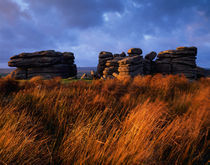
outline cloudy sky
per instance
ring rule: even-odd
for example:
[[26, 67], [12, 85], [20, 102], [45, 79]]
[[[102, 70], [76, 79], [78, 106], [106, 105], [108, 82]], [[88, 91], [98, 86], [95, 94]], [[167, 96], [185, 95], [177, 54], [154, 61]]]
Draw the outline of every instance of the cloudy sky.
[[143, 55], [152, 51], [160, 52], [161, 50], [174, 49], [179, 46], [198, 46], [198, 65], [210, 68], [210, 0], [0, 0], [0, 68], [6, 67], [9, 57], [22, 52], [30, 52], [42, 50], [70, 51], [75, 53], [77, 66], [97, 66], [98, 53], [103, 50], [118, 53], [125, 51], [132, 47], [138, 47], [143, 49]]

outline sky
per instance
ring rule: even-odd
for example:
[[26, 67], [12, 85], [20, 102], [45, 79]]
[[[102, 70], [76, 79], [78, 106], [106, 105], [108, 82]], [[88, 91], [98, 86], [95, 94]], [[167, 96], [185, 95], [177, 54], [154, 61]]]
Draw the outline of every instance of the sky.
[[144, 55], [152, 51], [160, 52], [164, 50], [173, 49], [179, 46], [194, 46], [198, 47], [198, 51], [197, 64], [202, 67], [210, 68], [210, 0], [0, 0], [0, 68], [6, 67], [10, 57], [23, 52], [31, 52], [45, 50], [67, 51], [75, 53], [76, 64], [81, 67], [96, 66], [98, 62], [98, 54], [102, 51], [107, 51], [115, 53], [127, 52], [128, 48], [141, 48]]

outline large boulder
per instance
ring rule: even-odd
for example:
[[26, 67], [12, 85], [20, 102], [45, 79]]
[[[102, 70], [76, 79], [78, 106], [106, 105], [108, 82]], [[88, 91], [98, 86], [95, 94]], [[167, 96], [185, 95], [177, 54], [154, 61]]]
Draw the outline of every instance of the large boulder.
[[113, 57], [113, 54], [110, 52], [102, 51], [101, 53], [100, 51], [99, 58], [104, 58]]
[[138, 48], [133, 48], [129, 49], [127, 53], [130, 55], [128, 56], [133, 55], [141, 55], [142, 53], [142, 49]]
[[188, 78], [192, 79], [196, 79], [197, 75], [196, 64], [197, 48], [195, 47], [179, 47], [175, 49], [177, 50], [169, 50], [163, 51], [158, 54], [158, 59], [154, 62], [156, 62], [156, 69], [157, 73], [168, 74], [183, 74]]
[[56, 52], [51, 50], [49, 51], [45, 51], [30, 53], [22, 53], [18, 55], [11, 57], [9, 62], [8, 63], [9, 66], [12, 67], [19, 67], [23, 68], [34, 67], [42, 67], [49, 66], [57, 64], [73, 64], [74, 62], [74, 54], [70, 52], [63, 52], [65, 53]]
[[27, 79], [31, 78], [35, 76], [42, 76], [45, 78], [49, 78], [58, 77], [66, 78], [76, 76], [77, 72], [77, 68], [75, 64], [74, 63], [74, 54], [70, 52], [66, 52], [62, 53], [60, 52], [56, 52], [52, 50], [47, 50], [49, 51], [43, 51], [31, 53], [22, 53], [18, 55], [11, 57], [9, 63], [8, 61], [8, 65], [11, 67], [15, 67], [19, 68], [12, 72], [10, 76], [13, 78], [20, 79]]

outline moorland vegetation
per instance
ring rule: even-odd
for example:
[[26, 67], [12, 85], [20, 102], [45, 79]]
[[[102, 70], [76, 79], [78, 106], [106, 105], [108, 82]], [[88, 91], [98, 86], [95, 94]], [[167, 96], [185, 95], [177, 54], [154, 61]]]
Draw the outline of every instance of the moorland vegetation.
[[195, 81], [190, 81], [182, 76], [164, 76], [157, 74], [157, 75], [144, 77], [138, 76], [132, 79], [117, 80], [115, 79], [86, 81], [80, 81], [65, 82], [59, 78], [55, 78], [50, 80], [44, 80], [40, 77], [35, 77], [30, 80], [24, 81], [18, 81], [8, 78], [0, 78], [0, 163], [5, 164], [119, 164], [204, 164], [208, 162], [208, 156], [209, 118], [210, 96], [210, 80], [206, 78]]

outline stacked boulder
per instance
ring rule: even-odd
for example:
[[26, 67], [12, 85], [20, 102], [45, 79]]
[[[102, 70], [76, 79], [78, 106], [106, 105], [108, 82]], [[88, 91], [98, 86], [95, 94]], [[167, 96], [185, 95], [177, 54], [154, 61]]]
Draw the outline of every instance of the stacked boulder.
[[111, 52], [107, 52], [103, 51], [99, 54], [99, 60], [97, 68], [97, 73], [101, 78], [103, 76], [103, 72], [106, 67], [106, 63], [108, 60], [112, 60], [114, 58], [112, 53]]
[[143, 73], [143, 57], [141, 56], [142, 52], [142, 50], [138, 48], [133, 48], [129, 50], [128, 51], [129, 57], [126, 57], [118, 62], [119, 64], [118, 70], [119, 74], [117, 75], [113, 75], [119, 79], [121, 79], [127, 77], [133, 77], [138, 75], [142, 75]]
[[42, 51], [31, 53], [22, 53], [18, 55], [14, 56], [10, 58], [11, 60], [7, 64], [11, 67], [17, 67], [17, 69], [10, 74], [10, 77], [17, 79], [29, 79], [36, 76], [41, 76], [45, 78], [61, 77], [64, 78], [72, 77], [77, 75], [77, 68], [75, 64], [74, 63], [74, 58], [75, 60], [74, 54], [70, 52], [66, 52], [62, 53], [60, 52], [56, 52], [53, 50], [49, 50], [47, 51]]
[[127, 53], [128, 53], [129, 57], [140, 56], [142, 54], [142, 50], [139, 48], [132, 48], [130, 49], [129, 49]]
[[114, 54], [114, 58], [112, 60], [108, 60], [106, 63], [106, 66], [103, 72], [103, 77], [105, 78], [109, 78], [107, 77], [112, 78], [113, 78], [113, 73], [119, 74], [117, 73], [119, 73], [118, 70], [119, 64], [118, 62], [126, 57], [126, 55], [123, 51], [121, 54]]
[[148, 54], [146, 55], [145, 56], [143, 63], [144, 67], [143, 65], [144, 75], [146, 75], [153, 74], [153, 71], [155, 67], [155, 62], [153, 60], [156, 58], [157, 54], [157, 53], [153, 51]]
[[175, 50], [171, 50], [163, 51], [158, 54], [158, 58], [156, 61], [156, 69], [157, 73], [168, 74], [184, 74], [187, 78], [192, 79], [197, 79], [196, 64], [197, 48], [195, 47], [179, 47]]
[[[202, 77], [203, 75], [197, 68], [196, 64], [197, 48], [195, 47], [179, 47], [175, 50], [170, 50], [159, 52], [158, 57], [156, 52], [151, 52], [144, 57], [146, 58], [141, 57], [142, 51], [140, 48], [133, 48], [128, 51], [128, 57], [125, 53], [112, 55], [112, 53], [108, 52], [101, 52], [99, 56], [98, 72], [101, 78], [102, 77], [104, 78], [111, 77], [109, 78], [116, 77], [120, 79], [127, 77], [133, 77], [137, 75], [149, 75], [157, 73], [166, 74], [184, 74], [187, 78], [192, 79], [197, 79], [197, 77]], [[156, 57], [158, 58], [155, 60]]]

